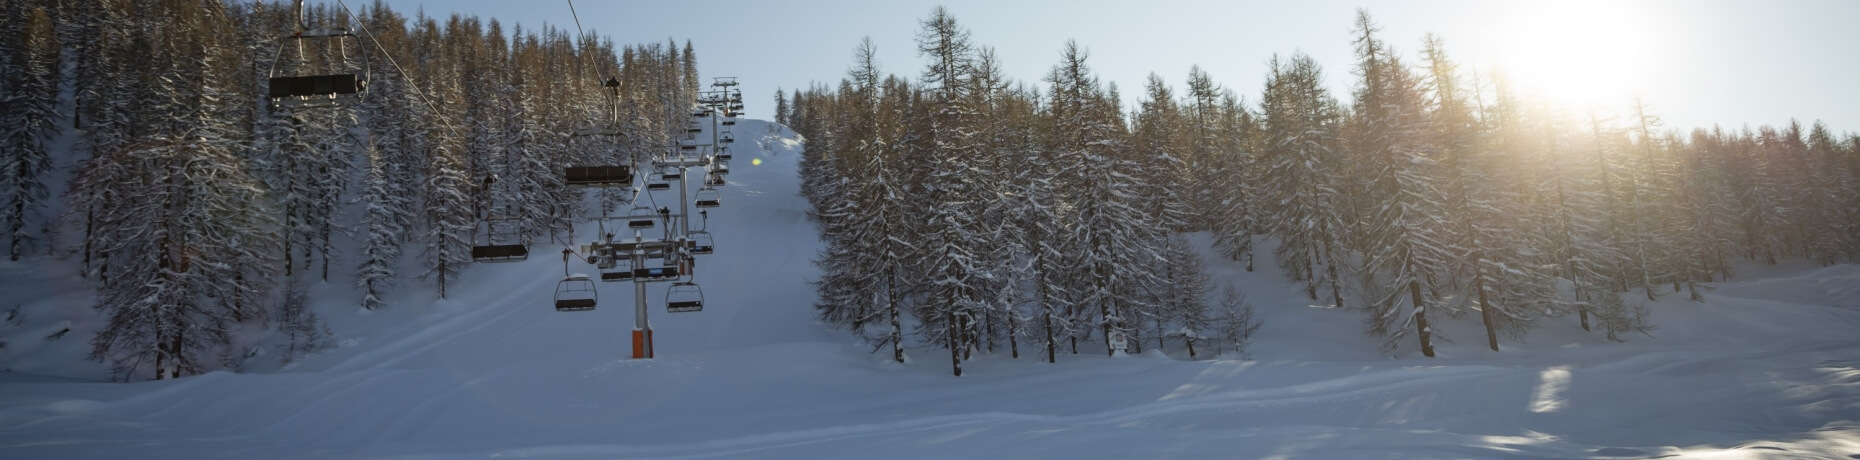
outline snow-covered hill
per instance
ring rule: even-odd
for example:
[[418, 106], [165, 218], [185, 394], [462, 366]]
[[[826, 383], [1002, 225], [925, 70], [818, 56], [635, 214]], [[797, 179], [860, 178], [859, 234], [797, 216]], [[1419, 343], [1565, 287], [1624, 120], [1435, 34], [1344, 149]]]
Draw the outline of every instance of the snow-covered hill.
[[[220, 372], [177, 380], [127, 384], [98, 382], [101, 365], [81, 360], [91, 324], [87, 292], [64, 265], [5, 264], [1, 294], [28, 316], [18, 324], [0, 323], [0, 362], [0, 458], [875, 458], [1860, 458], [1860, 265], [1751, 267], [1695, 304], [1674, 297], [1651, 305], [1658, 331], [1617, 345], [1561, 319], [1499, 353], [1486, 351], [1476, 318], [1446, 320], [1439, 359], [1378, 354], [1373, 340], [1354, 333], [1361, 314], [1310, 305], [1268, 263], [1252, 274], [1210, 256], [1211, 274], [1245, 288], [1265, 322], [1250, 358], [1195, 361], [1155, 353], [1125, 358], [1065, 354], [1056, 365], [1009, 357], [1005, 349], [975, 360], [962, 378], [948, 376], [947, 353], [914, 349], [911, 365], [897, 366], [813, 319], [813, 258], [820, 247], [797, 190], [798, 142], [784, 129], [756, 120], [737, 125], [742, 151], [709, 223], [718, 250], [697, 263], [707, 302], [702, 313], [665, 314], [662, 285], [651, 291], [658, 359], [630, 360], [631, 285], [602, 284], [602, 306], [593, 312], [556, 313], [549, 298], [563, 271], [558, 245], [541, 245], [525, 263], [475, 265], [450, 300], [432, 302], [430, 291], [410, 287], [388, 311], [362, 314], [344, 283], [320, 286], [316, 303], [339, 337], [340, 347], [284, 369], [253, 364], [247, 373]], [[74, 330], [56, 341], [43, 340], [69, 321]]]

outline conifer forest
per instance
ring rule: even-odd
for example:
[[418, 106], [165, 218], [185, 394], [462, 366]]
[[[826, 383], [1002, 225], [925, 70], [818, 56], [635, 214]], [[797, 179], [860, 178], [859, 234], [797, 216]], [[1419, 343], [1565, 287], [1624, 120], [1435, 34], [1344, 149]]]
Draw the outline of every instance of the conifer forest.
[[430, 0], [0, 0], [0, 459], [29, 458], [1070, 458], [1668, 458], [1860, 458], [1860, 125], [1860, 61], [1851, 57], [1860, 2], [1697, 0], [1002, 2], [967, 0], [860, 2], [713, 2]]

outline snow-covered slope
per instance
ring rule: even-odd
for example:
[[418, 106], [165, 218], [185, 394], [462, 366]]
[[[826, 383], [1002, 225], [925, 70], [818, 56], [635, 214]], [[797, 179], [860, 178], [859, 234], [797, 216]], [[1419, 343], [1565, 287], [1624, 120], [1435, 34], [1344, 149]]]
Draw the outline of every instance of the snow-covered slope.
[[[660, 286], [651, 291], [658, 360], [628, 360], [632, 309], [630, 285], [602, 284], [599, 310], [559, 314], [549, 297], [563, 269], [558, 246], [539, 246], [527, 262], [474, 266], [451, 300], [429, 302], [412, 288], [389, 311], [357, 313], [353, 294], [340, 285], [320, 287], [318, 305], [344, 345], [291, 367], [128, 384], [75, 380], [97, 374], [82, 358], [82, 330], [56, 342], [42, 341], [52, 317], [0, 329], [10, 344], [0, 359], [12, 370], [0, 374], [0, 458], [625, 458], [1593, 458], [1860, 458], [1860, 265], [1751, 267], [1698, 304], [1670, 298], [1652, 305], [1659, 330], [1618, 345], [1581, 332], [1572, 319], [1547, 325], [1523, 344], [1506, 342], [1504, 352], [1487, 352], [1475, 318], [1446, 320], [1440, 329], [1461, 342], [1442, 345], [1439, 359], [1382, 355], [1358, 330], [1359, 313], [1310, 305], [1266, 263], [1254, 274], [1209, 257], [1216, 281], [1232, 280], [1248, 292], [1266, 323], [1248, 359], [1191, 361], [1155, 354], [1113, 359], [1089, 353], [1063, 356], [1057, 365], [1009, 358], [1005, 349], [977, 359], [962, 378], [949, 377], [946, 353], [916, 349], [912, 365], [893, 366], [844, 335], [813, 321], [812, 264], [819, 245], [795, 189], [799, 146], [785, 130], [756, 120], [736, 126], [744, 144], [709, 225], [718, 249], [696, 267], [708, 301], [702, 313], [665, 314]], [[34, 312], [85, 302], [81, 287], [46, 290], [71, 274], [6, 264], [7, 292]]]

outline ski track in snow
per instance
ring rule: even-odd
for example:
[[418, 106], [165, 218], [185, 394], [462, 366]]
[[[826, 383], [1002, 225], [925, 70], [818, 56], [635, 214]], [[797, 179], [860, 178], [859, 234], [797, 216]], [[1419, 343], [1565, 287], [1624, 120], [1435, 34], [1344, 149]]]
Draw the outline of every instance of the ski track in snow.
[[1350, 335], [1360, 320], [1356, 312], [1313, 308], [1267, 264], [1244, 277], [1229, 261], [1209, 260], [1213, 275], [1233, 278], [1254, 295], [1266, 325], [1255, 345], [1264, 361], [1181, 361], [1145, 356], [1062, 355], [1059, 364], [1040, 363], [1033, 343], [1023, 343], [1021, 360], [981, 354], [962, 379], [948, 376], [947, 353], [914, 348], [912, 364], [897, 366], [813, 319], [812, 259], [820, 247], [797, 192], [797, 147], [789, 138], [761, 136], [766, 122], [746, 120], [736, 126], [744, 145], [709, 223], [719, 251], [698, 260], [708, 302], [703, 313], [664, 314], [661, 285], [649, 290], [660, 356], [652, 361], [625, 360], [632, 317], [631, 287], [604, 283], [598, 312], [557, 313], [545, 304], [561, 273], [547, 244], [527, 262], [479, 265], [465, 274], [450, 301], [395, 307], [396, 320], [289, 372], [246, 374], [219, 372], [173, 381], [111, 384], [0, 378], [0, 458], [288, 458], [967, 458], [971, 457], [1254, 458], [1844, 458], [1860, 451], [1860, 266], [1772, 268], [1752, 279], [1721, 283], [1702, 305], [1669, 298], [1653, 303], [1655, 323], [1668, 328], [1615, 345], [1582, 333], [1568, 320], [1551, 321], [1526, 344], [1505, 341], [1502, 353], [1487, 352], [1476, 319], [1441, 319], [1438, 326], [1468, 343], [1441, 343], [1441, 359], [1380, 355], [1356, 349], [1374, 342]]

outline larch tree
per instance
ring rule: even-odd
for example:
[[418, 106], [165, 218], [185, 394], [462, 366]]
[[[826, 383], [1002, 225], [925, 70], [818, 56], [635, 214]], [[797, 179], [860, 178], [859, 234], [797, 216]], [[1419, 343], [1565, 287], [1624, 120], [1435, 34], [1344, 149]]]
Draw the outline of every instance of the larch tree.
[[13, 69], [0, 73], [0, 84], [7, 87], [0, 97], [6, 107], [0, 110], [0, 205], [5, 207], [0, 219], [9, 242], [9, 260], [18, 261], [36, 237], [28, 224], [49, 196], [44, 177], [53, 169], [48, 145], [59, 133], [57, 108], [62, 65], [60, 54], [62, 46], [58, 41], [50, 14], [43, 7], [35, 7], [25, 14], [17, 35], [7, 36], [4, 41], [18, 40], [18, 50], [0, 50], [14, 52]]

